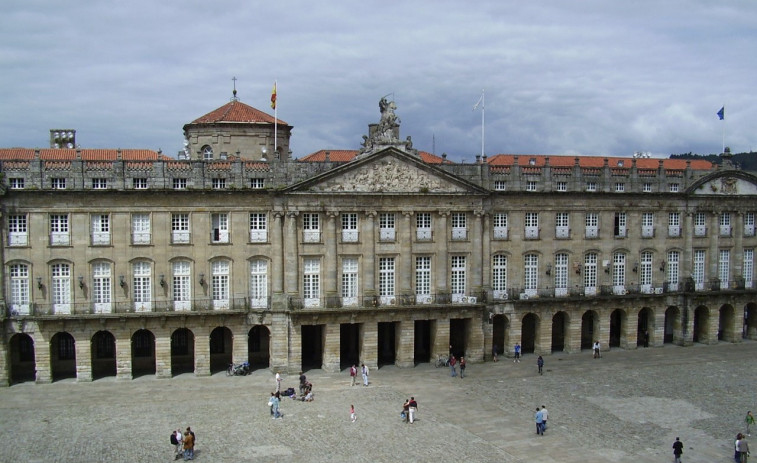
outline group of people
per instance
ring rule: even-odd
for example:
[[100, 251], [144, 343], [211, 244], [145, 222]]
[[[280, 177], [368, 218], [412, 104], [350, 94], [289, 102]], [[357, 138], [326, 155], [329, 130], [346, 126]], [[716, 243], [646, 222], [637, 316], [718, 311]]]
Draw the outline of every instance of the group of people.
[[536, 407], [535, 418], [536, 429], [536, 433], [543, 436], [547, 428], [547, 421], [549, 415], [545, 405], [542, 405], [542, 408]]
[[[750, 455], [749, 447], [747, 437], [751, 435], [751, 426], [755, 424], [755, 419], [751, 411], [748, 411], [744, 420], [746, 427], [746, 434], [739, 432], [736, 436], [734, 443], [734, 459], [735, 463], [747, 463]], [[681, 463], [681, 456], [683, 452], [683, 444], [678, 436], [672, 446], [673, 450], [675, 463]]]
[[415, 415], [417, 411], [418, 405], [414, 397], [410, 397], [412, 398], [406, 400], [403, 405], [403, 409], [401, 415], [405, 423], [410, 423], [410, 424], [414, 423]]
[[196, 439], [195, 434], [191, 429], [191, 427], [187, 427], [183, 434], [180, 428], [172, 432], [170, 441], [174, 448], [174, 459], [177, 460], [182, 457], [185, 461], [194, 459], [194, 448], [196, 444]]
[[460, 357], [459, 362], [453, 354], [450, 354], [449, 360], [450, 374], [451, 377], [457, 377], [457, 368], [459, 368], [460, 374], [460, 378], [464, 378], [466, 368], [467, 364], [464, 356]]
[[[363, 363], [361, 366], [361, 373], [364, 386], [368, 386], [369, 382], [369, 368]], [[351, 385], [352, 386], [356, 385], [357, 368], [355, 364], [353, 364], [350, 369]]]

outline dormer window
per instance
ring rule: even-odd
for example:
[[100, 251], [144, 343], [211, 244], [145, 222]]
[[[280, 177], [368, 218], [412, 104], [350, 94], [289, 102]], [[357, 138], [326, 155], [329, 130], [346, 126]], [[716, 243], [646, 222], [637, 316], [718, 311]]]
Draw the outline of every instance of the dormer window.
[[619, 167], [623, 167], [624, 165], [624, 161], [622, 160], [618, 160], [617, 162], [617, 166]]
[[534, 158], [530, 158], [529, 161], [529, 165], [534, 166], [536, 163], [536, 159]]
[[211, 146], [207, 145], [206, 145], [202, 147], [201, 152], [204, 160], [212, 160], [213, 158], [213, 150]]

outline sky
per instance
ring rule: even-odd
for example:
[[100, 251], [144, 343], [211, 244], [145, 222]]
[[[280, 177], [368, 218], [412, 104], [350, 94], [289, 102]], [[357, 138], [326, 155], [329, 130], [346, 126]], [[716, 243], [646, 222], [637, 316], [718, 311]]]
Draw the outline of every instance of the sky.
[[[599, 0], [387, 1], [364, 0], [360, 2], [139, 0], [125, 2], [5, 0], [0, 19], [0, 147], [48, 147], [50, 128], [77, 129], [77, 143], [83, 148], [145, 148], [173, 156], [183, 147], [183, 125], [229, 102], [235, 82], [240, 101], [271, 114], [270, 97], [274, 80], [278, 88], [278, 117], [294, 127], [290, 146], [296, 159], [322, 149], [358, 149], [369, 124], [379, 121], [378, 100], [386, 95], [396, 103], [402, 139], [411, 135], [414, 147], [460, 162], [473, 162], [483, 147], [485, 155], [516, 154], [630, 156], [639, 151], [658, 157], [689, 152], [702, 154], [721, 153], [724, 142], [734, 153], [757, 150], [757, 1], [639, 0], [628, 2]], [[472, 109], [484, 92], [484, 106]], [[715, 114], [725, 105], [725, 120]]]

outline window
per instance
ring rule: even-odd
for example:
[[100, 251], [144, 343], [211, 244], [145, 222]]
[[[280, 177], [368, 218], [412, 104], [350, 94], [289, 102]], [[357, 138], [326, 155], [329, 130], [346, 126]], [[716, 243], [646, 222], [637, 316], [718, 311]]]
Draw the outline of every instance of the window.
[[143, 261], [139, 262], [135, 262], [132, 267], [133, 272], [132, 287], [132, 298], [134, 302], [134, 309], [138, 312], [151, 311], [152, 307], [152, 289], [151, 266], [149, 262]]
[[264, 187], [264, 179], [262, 178], [251, 178], [250, 181], [250, 188], [255, 189], [263, 189]]
[[178, 190], [182, 190], [187, 189], [187, 179], [185, 178], [174, 178], [173, 177], [172, 182], [173, 189]]
[[171, 218], [172, 234], [172, 244], [189, 244], [191, 235], [190, 232], [189, 214], [185, 213], [173, 213]]
[[585, 238], [590, 239], [595, 239], [599, 237], [599, 233], [598, 222], [599, 218], [598, 213], [590, 212], [585, 214]]
[[257, 243], [263, 243], [267, 242], [267, 213], [249, 213], [250, 242]]
[[71, 276], [70, 265], [67, 263], [58, 263], [51, 265], [52, 286], [51, 289], [51, 295], [54, 313], [58, 313], [71, 314]]
[[358, 305], [358, 258], [344, 258], [342, 261], [342, 277], [341, 288], [342, 304], [345, 306], [354, 306]]
[[394, 304], [395, 288], [395, 257], [379, 257], [379, 295], [381, 299], [381, 304]]
[[556, 191], [561, 192], [566, 192], [567, 190], [567, 182], [562, 181], [558, 181], [556, 184]]
[[143, 245], [151, 243], [151, 224], [150, 215], [146, 213], [132, 214], [132, 243], [135, 245]]
[[748, 212], [744, 214], [744, 236], [755, 236], [755, 212]]
[[147, 178], [133, 178], [132, 181], [134, 190], [135, 189], [147, 189], [148, 187], [148, 183]]
[[212, 276], [211, 283], [212, 291], [211, 289], [214, 310], [225, 309], [229, 309], [230, 279], [230, 263], [226, 260], [213, 261], [211, 268]]
[[624, 192], [625, 190], [625, 184], [620, 182], [616, 183], [615, 184], [615, 192]]
[[731, 236], [731, 214], [728, 212], [722, 212], [719, 217], [719, 232], [720, 236]]
[[268, 280], [267, 276], [268, 268], [268, 262], [263, 259], [254, 259], [250, 261], [250, 306], [258, 308], [267, 307], [268, 303]]
[[679, 274], [680, 253], [679, 251], [669, 251], [667, 255], [667, 262], [665, 268], [667, 272], [666, 277], [668, 285], [668, 291], [678, 291], [679, 278], [680, 278]]
[[92, 232], [91, 241], [93, 246], [104, 245], [109, 245], [111, 240], [109, 221], [109, 214], [94, 214], [91, 216]]
[[226, 178], [213, 178], [211, 181], [212, 189], [218, 190], [221, 189], [226, 189], [227, 182]]
[[597, 253], [590, 252], [586, 254], [584, 259], [583, 274], [584, 295], [589, 296], [596, 295], [597, 283], [597, 273], [598, 257]]
[[359, 233], [358, 228], [358, 218], [357, 213], [341, 213], [342, 237], [342, 242], [358, 242]]
[[596, 182], [587, 182], [586, 187], [586, 191], [589, 192], [596, 192], [597, 190], [597, 186]]
[[564, 296], [568, 294], [568, 254], [564, 253], [559, 253], [555, 255], [554, 276], [554, 280], [555, 296]]
[[416, 303], [431, 303], [431, 257], [427, 256], [417, 256], [415, 260], [415, 285]]
[[680, 192], [679, 191], [679, 184], [677, 183], [673, 183], [669, 184], [669, 192], [674, 193]]
[[648, 212], [644, 212], [646, 213], [642, 213], [642, 238], [652, 238], [654, 235], [654, 213]]
[[495, 180], [494, 183], [494, 190], [497, 191], [505, 191], [506, 189], [506, 182], [503, 180]]
[[627, 217], [625, 212], [616, 212], [614, 220], [614, 236], [617, 238], [623, 238], [627, 236]]
[[538, 213], [532, 212], [526, 212], [525, 215], [525, 239], [538, 239], [539, 235], [538, 222]]
[[451, 256], [451, 261], [450, 286], [452, 298], [452, 302], [462, 302], [466, 292], [466, 256]]
[[107, 262], [99, 262], [92, 265], [93, 279], [93, 286], [92, 290], [94, 305], [94, 311], [97, 313], [111, 313], [112, 289], [112, 282], [111, 265]]
[[555, 236], [559, 239], [566, 239], [570, 237], [569, 220], [569, 213], [561, 212], [556, 214], [555, 219], [556, 227]]
[[201, 151], [203, 159], [204, 160], [212, 160], [213, 158], [213, 150], [211, 146], [206, 145], [201, 148]]
[[315, 307], [320, 306], [320, 260], [316, 258], [307, 258], [303, 260], [303, 296], [305, 305], [309, 307]]
[[467, 218], [465, 213], [452, 213], [451, 217], [452, 229], [452, 240], [467, 240]]
[[380, 241], [395, 241], [395, 213], [379, 213], [379, 237]]
[[651, 252], [647, 251], [641, 253], [640, 276], [640, 289], [642, 293], [652, 293], [652, 278], [653, 260], [653, 256]]
[[652, 184], [650, 183], [643, 183], [642, 188], [642, 192], [647, 193], [651, 193], [652, 191]]
[[173, 304], [174, 310], [178, 311], [191, 309], [191, 266], [189, 261], [176, 261], [172, 263], [172, 286]]
[[526, 184], [526, 191], [530, 192], [534, 192], [537, 191], [537, 183], [536, 181], [528, 180]]
[[60, 334], [57, 338], [57, 354], [58, 360], [75, 360], [75, 346], [74, 339], [71, 335], [67, 334]]
[[303, 241], [307, 243], [317, 243], [321, 241], [320, 228], [320, 224], [319, 215], [316, 213], [303, 213]]
[[692, 275], [695, 283], [695, 290], [704, 290], [705, 270], [705, 250], [694, 250], [694, 263]]
[[13, 314], [22, 315], [30, 315], [30, 293], [29, 266], [26, 264], [14, 264], [10, 266], [9, 276], [10, 274], [10, 296], [11, 310]]
[[211, 215], [211, 223], [212, 231], [211, 242], [216, 244], [221, 243], [230, 243], [229, 225], [228, 214], [226, 213], [215, 213]]
[[24, 189], [25, 187], [25, 179], [23, 178], [10, 178], [9, 181], [10, 189]]
[[93, 178], [92, 181], [92, 189], [107, 189], [107, 178]]
[[27, 215], [23, 214], [13, 214], [8, 216], [7, 220], [8, 224], [8, 233], [9, 231], [8, 242], [9, 246], [28, 246], [28, 232]]
[[494, 299], [507, 299], [507, 256], [499, 254], [492, 257], [492, 290]]
[[508, 226], [507, 213], [494, 213], [493, 218], [493, 231], [494, 239], [507, 239], [508, 235]]
[[729, 287], [730, 279], [730, 249], [719, 249], [718, 273], [718, 277], [720, 281], [720, 289], [726, 289]]
[[668, 220], [668, 237], [678, 237], [681, 235], [680, 220], [681, 216], [679, 212], [670, 212]]
[[66, 179], [64, 178], [52, 178], [51, 181], [51, 188], [54, 189], [66, 189]]
[[703, 212], [697, 212], [694, 217], [694, 235], [698, 237], [702, 237], [706, 236], [706, 214]]
[[432, 238], [431, 217], [431, 213], [416, 213], [416, 236], [417, 240], [422, 241], [430, 241]]
[[538, 256], [535, 254], [528, 254], [524, 256], [524, 274], [525, 278], [524, 285], [525, 294], [530, 297], [537, 295], [538, 285]]
[[621, 252], [615, 252], [613, 255], [612, 280], [613, 284], [613, 290], [614, 294], [625, 294], [625, 282], [626, 260], [626, 255]]
[[754, 249], [744, 249], [743, 268], [743, 277], [745, 281], [745, 287], [748, 289], [754, 287]]
[[53, 246], [66, 246], [70, 244], [69, 223], [69, 218], [67, 214], [60, 215], [58, 214], [54, 214], [50, 216], [50, 244]]

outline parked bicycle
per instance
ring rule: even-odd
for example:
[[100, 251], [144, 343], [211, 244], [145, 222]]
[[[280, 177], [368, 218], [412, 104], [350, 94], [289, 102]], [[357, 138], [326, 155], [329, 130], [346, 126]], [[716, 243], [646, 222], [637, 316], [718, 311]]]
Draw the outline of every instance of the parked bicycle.
[[449, 357], [448, 357], [444, 355], [440, 355], [437, 360], [435, 364], [436, 367], [448, 367], [449, 365]]
[[244, 362], [240, 364], [231, 363], [227, 369], [227, 376], [245, 376], [251, 372], [251, 370], [249, 362]]

